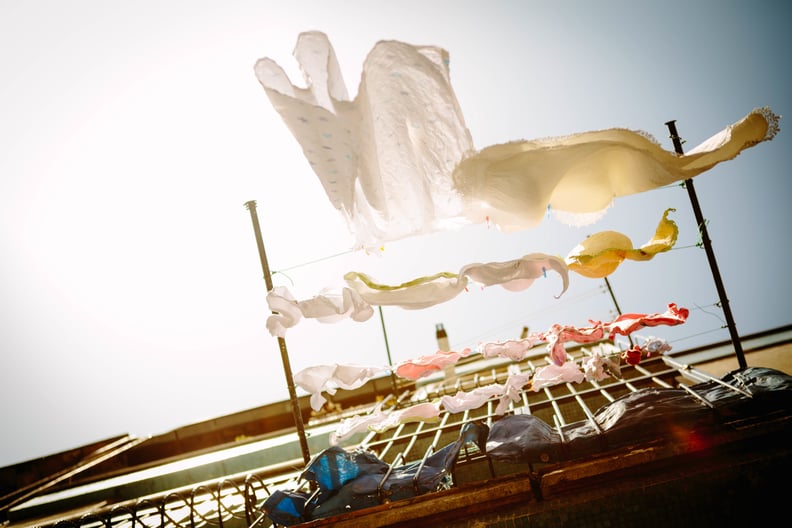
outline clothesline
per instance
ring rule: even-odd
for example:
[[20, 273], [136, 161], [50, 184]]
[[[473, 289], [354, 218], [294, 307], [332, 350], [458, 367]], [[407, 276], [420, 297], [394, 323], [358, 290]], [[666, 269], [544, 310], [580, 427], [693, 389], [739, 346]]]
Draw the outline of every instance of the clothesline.
[[[683, 324], [687, 319], [689, 311], [670, 302], [665, 313], [643, 314], [630, 313], [621, 315], [609, 322], [591, 320], [588, 327], [554, 324], [546, 331], [529, 333], [526, 337], [510, 340], [479, 343], [476, 352], [486, 358], [507, 358], [515, 362], [523, 359], [537, 344], [546, 343], [549, 362], [561, 368], [569, 361], [565, 345], [569, 342], [584, 343], [593, 343], [605, 340], [613, 341], [617, 335], [627, 336], [642, 328], [663, 325], [672, 326]], [[318, 411], [326, 400], [322, 393], [334, 394], [338, 387], [349, 390], [357, 388], [379, 373], [389, 371], [401, 378], [416, 380], [455, 364], [460, 360], [474, 352], [467, 348], [460, 351], [449, 351], [439, 350], [434, 353], [403, 361], [393, 366], [321, 365], [305, 368], [294, 376], [295, 383], [310, 394], [312, 408]]]
[[357, 95], [350, 100], [335, 51], [326, 34], [315, 31], [300, 33], [294, 52], [307, 87], [296, 85], [279, 64], [267, 57], [258, 60], [253, 69], [268, 98], [296, 139], [334, 207], [342, 215], [358, 246], [377, 247], [387, 241], [486, 221], [506, 232], [536, 227], [545, 217], [549, 208], [557, 219], [573, 225], [592, 224], [601, 218], [617, 197], [640, 193], [692, 178], [762, 142], [770, 140], [779, 132], [779, 117], [768, 108], [757, 108], [683, 155], [668, 151], [646, 132], [620, 128], [582, 132], [562, 137], [512, 141], [476, 149], [451, 83], [448, 51], [435, 46], [417, 46], [392, 40], [378, 42], [365, 58]]
[[562, 280], [562, 288], [557, 299], [567, 290], [570, 270], [587, 278], [602, 278], [612, 273], [624, 260], [647, 261], [659, 253], [667, 251], [673, 247], [678, 237], [678, 226], [668, 216], [674, 209], [670, 208], [665, 210], [652, 238], [640, 247], [634, 247], [629, 236], [613, 231], [602, 231], [588, 237], [571, 250], [565, 259], [542, 253], [532, 253], [510, 261], [467, 264], [457, 272], [442, 272], [394, 285], [379, 283], [363, 272], [348, 272], [344, 276], [347, 286], [338, 291], [324, 291], [309, 299], [297, 300], [286, 287], [278, 286], [267, 293], [267, 300], [272, 313], [267, 320], [267, 327], [272, 336], [285, 337], [287, 330], [304, 318], [312, 318], [325, 323], [333, 323], [346, 319], [362, 322], [373, 316], [373, 306], [393, 305], [412, 310], [425, 308], [449, 301], [474, 284], [484, 287], [498, 285], [510, 291], [522, 291], [530, 287], [537, 278], [548, 276], [548, 272], [555, 272]]
[[[555, 324], [546, 332], [535, 332], [522, 339], [478, 344], [476, 352], [486, 358], [499, 357], [513, 361], [508, 370], [509, 374], [505, 382], [476, 387], [470, 391], [458, 390], [455, 394], [442, 396], [439, 402], [418, 403], [406, 408], [382, 412], [382, 405], [377, 405], [371, 413], [344, 419], [330, 436], [330, 445], [335, 445], [357, 432], [368, 430], [381, 432], [410, 421], [436, 421], [442, 409], [454, 414], [477, 408], [494, 398], [499, 399], [495, 414], [504, 415], [509, 405], [519, 400], [521, 391], [527, 384], [535, 391], [562, 383], [580, 383], [584, 381], [600, 381], [609, 376], [620, 377], [620, 365], [622, 358], [627, 364], [637, 365], [643, 357], [668, 352], [671, 348], [665, 340], [652, 337], [624, 351], [613, 345], [614, 335], [629, 335], [639, 329], [652, 326], [682, 324], [687, 320], [688, 310], [669, 302], [667, 311], [662, 314], [623, 314], [609, 323], [590, 321], [593, 326], [580, 328]], [[295, 375], [295, 382], [311, 394], [311, 405], [314, 410], [319, 411], [326, 400], [322, 393], [334, 394], [338, 388], [351, 389], [360, 387], [379, 372], [389, 370], [400, 377], [415, 380], [455, 364], [472, 353], [468, 348], [460, 352], [439, 350], [434, 354], [403, 362], [393, 367], [361, 367], [353, 365], [322, 365], [305, 369]], [[531, 362], [531, 372], [522, 372], [517, 365], [537, 343], [547, 342], [548, 357], [546, 366], [535, 368]], [[566, 354], [566, 342], [595, 344], [579, 364]]]

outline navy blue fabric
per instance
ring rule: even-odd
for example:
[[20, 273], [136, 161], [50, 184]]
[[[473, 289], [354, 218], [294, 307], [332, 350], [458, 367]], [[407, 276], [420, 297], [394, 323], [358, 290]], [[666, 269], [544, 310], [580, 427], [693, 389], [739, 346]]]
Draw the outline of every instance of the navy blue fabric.
[[420, 461], [392, 468], [369, 451], [357, 450], [349, 452], [337, 446], [330, 447], [317, 455], [308, 465], [301, 475], [303, 479], [316, 484], [319, 493], [307, 504], [308, 496], [302, 493], [276, 491], [265, 503], [265, 510], [274, 522], [286, 526], [373, 506], [385, 500], [398, 500], [420, 494], [444, 489], [452, 485], [452, 474], [459, 452], [466, 443], [475, 442], [483, 452], [489, 430], [485, 424], [471, 423], [464, 425], [457, 440], [439, 450], [425, 460], [422, 467]]

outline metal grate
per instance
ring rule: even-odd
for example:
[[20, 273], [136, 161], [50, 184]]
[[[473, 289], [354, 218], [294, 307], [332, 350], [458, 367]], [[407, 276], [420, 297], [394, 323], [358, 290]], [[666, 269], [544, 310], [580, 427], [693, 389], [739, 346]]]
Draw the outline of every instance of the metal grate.
[[[61, 528], [200, 528], [205, 527], [230, 528], [270, 526], [271, 522], [261, 512], [262, 503], [275, 489], [294, 490], [306, 486], [299, 479], [299, 461], [278, 461], [281, 469], [274, 472], [272, 467], [237, 478], [199, 484], [189, 489], [176, 490], [97, 510], [87, 514], [40, 525]], [[531, 414], [557, 429], [563, 441], [563, 426], [587, 420], [598, 434], [603, 433], [593, 416], [598, 409], [629, 393], [648, 388], [685, 388], [690, 384], [713, 381], [750, 398], [750, 393], [666, 356], [644, 358], [638, 366], [622, 365], [621, 379], [610, 377], [600, 382], [564, 383], [534, 391], [530, 388], [520, 391], [519, 400], [508, 407], [507, 414]], [[370, 451], [392, 466], [420, 461], [421, 466], [434, 452], [457, 439], [464, 424], [476, 421], [492, 426], [501, 416], [495, 413], [496, 401], [491, 399], [480, 407], [459, 413], [441, 412], [437, 421], [403, 423], [388, 431], [367, 433], [357, 444], [345, 445], [346, 449], [360, 448]], [[506, 360], [467, 359], [458, 365], [454, 384], [445, 384], [441, 378], [430, 378], [419, 384], [401, 387], [399, 395], [391, 394], [380, 406], [388, 413], [413, 405], [493, 383], [503, 383], [515, 368], [523, 372], [536, 370], [545, 364], [544, 350], [516, 363]], [[467, 445], [459, 455], [453, 477], [454, 485], [525, 471], [525, 465], [494, 462], [474, 445]], [[314, 417], [305, 427], [308, 433], [349, 416], [349, 410]], [[579, 361], [587, 351], [583, 346], [568, 350], [569, 355]], [[377, 404], [373, 401], [369, 407], [355, 407], [355, 414], [371, 412]], [[709, 404], [691, 390], [686, 389], [704, 405]], [[527, 464], [532, 472], [537, 469], [533, 464]]]

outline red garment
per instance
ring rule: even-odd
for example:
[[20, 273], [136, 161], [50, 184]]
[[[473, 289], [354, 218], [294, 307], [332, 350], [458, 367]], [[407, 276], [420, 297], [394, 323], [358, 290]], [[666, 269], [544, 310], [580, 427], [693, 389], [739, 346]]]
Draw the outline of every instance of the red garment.
[[675, 303], [669, 303], [667, 312], [660, 314], [624, 314], [620, 316], [607, 326], [610, 333], [609, 338], [613, 339], [616, 334], [627, 335], [645, 326], [652, 326], [665, 325], [672, 326], [681, 324], [685, 322], [689, 314], [689, 310], [685, 308], [678, 308]]

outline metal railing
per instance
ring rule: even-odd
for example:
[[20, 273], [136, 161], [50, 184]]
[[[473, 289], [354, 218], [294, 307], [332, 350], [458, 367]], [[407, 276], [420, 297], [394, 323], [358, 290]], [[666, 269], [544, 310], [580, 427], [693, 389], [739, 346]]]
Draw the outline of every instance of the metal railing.
[[[274, 471], [272, 466], [239, 477], [198, 484], [188, 489], [173, 490], [43, 525], [58, 528], [245, 528], [273, 525], [261, 510], [264, 501], [275, 489], [294, 490], [306, 486], [300, 479], [299, 460], [289, 464], [279, 461], [280, 472]], [[686, 386], [703, 382], [720, 383], [744, 397], [750, 393], [667, 356], [655, 355], [634, 366], [622, 365], [620, 378], [609, 377], [599, 382], [563, 383], [534, 391], [528, 386], [520, 392], [518, 400], [509, 405], [506, 414], [531, 414], [556, 428], [563, 443], [565, 425], [587, 421], [598, 436], [604, 433], [594, 417], [598, 409], [630, 393], [649, 388], [683, 388], [703, 405], [709, 404]], [[491, 399], [480, 407], [454, 414], [443, 410], [436, 421], [406, 422], [384, 432], [370, 432], [358, 443], [344, 447], [366, 449], [393, 467], [408, 463], [418, 463], [419, 468], [414, 484], [428, 458], [442, 447], [456, 440], [464, 424], [476, 421], [490, 426], [501, 417], [495, 411], [496, 400]], [[442, 380], [422, 385], [389, 398], [381, 409], [387, 413], [422, 402], [435, 401], [443, 395], [505, 381], [511, 362], [481, 361], [482, 367], [478, 370], [472, 362], [451, 386], [444, 386]], [[452, 479], [456, 486], [460, 475], [464, 482], [506, 475], [524, 470], [517, 464], [496, 464], [475, 446], [467, 445], [459, 454]], [[536, 371], [542, 364], [541, 354], [535, 354], [515, 364], [522, 371]], [[569, 350], [570, 356], [579, 361], [587, 350], [584, 346]], [[315, 420], [324, 427], [332, 421], [334, 416], [325, 414]], [[306, 429], [309, 435], [316, 424], [309, 420]], [[341, 410], [337, 415], [338, 422], [349, 414]], [[534, 470], [534, 464], [528, 464], [530, 471]]]

